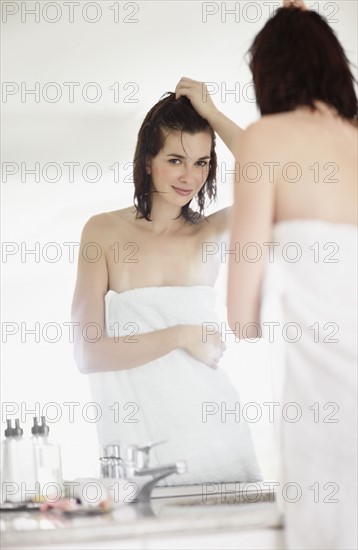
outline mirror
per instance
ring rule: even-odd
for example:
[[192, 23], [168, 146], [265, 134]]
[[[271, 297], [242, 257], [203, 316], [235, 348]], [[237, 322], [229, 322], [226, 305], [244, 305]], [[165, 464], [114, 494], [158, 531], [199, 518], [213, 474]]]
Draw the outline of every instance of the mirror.
[[[180, 77], [185, 76], [206, 82], [217, 106], [244, 129], [259, 117], [245, 54], [254, 36], [280, 2], [112, 2], [95, 2], [34, 4], [7, 2], [2, 5], [5, 64], [3, 70], [3, 121], [5, 138], [3, 148], [3, 344], [3, 427], [7, 418], [20, 418], [25, 434], [29, 435], [33, 416], [47, 416], [51, 437], [61, 444], [64, 478], [99, 475], [99, 455], [96, 428], [108, 414], [130, 429], [129, 419], [136, 419], [135, 397], [120, 403], [111, 395], [105, 412], [94, 405], [88, 378], [79, 373], [73, 357], [73, 331], [70, 314], [76, 276], [78, 248], [81, 231], [86, 221], [95, 214], [131, 206], [133, 194], [131, 171], [137, 133], [146, 113], [166, 91], [173, 91]], [[276, 477], [273, 424], [264, 403], [275, 400], [275, 384], [271, 382], [275, 371], [269, 343], [235, 343], [230, 340], [221, 366], [239, 393], [243, 416], [251, 432], [263, 478], [271, 479]], [[356, 38], [351, 24], [357, 9], [355, 1], [308, 3], [309, 7], [326, 16], [355, 64], [357, 55]], [[231, 204], [233, 158], [218, 138], [218, 201], [206, 210], [210, 213]], [[223, 260], [216, 286], [221, 304], [225, 303], [226, 262]], [[219, 395], [211, 403], [211, 417], [222, 415], [222, 400]], [[235, 415], [228, 414], [226, 426], [236, 422]], [[184, 446], [176, 459], [185, 461], [186, 453]], [[184, 396], [178, 396], [178, 408]], [[234, 403], [226, 403], [228, 412]]]

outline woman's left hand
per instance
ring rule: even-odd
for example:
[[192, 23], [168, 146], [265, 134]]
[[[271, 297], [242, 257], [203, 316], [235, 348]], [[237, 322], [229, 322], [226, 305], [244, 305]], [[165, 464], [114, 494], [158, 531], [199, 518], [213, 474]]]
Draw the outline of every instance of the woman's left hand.
[[212, 100], [208, 92], [205, 82], [201, 82], [184, 77], [182, 77], [175, 88], [176, 98], [177, 99], [182, 96], [186, 96], [190, 100], [193, 107], [199, 115], [210, 122], [210, 117], [214, 114], [218, 112], [218, 110]]
[[302, 0], [283, 0], [283, 7], [295, 7], [299, 8], [304, 11], [308, 11], [308, 9], [304, 1]]

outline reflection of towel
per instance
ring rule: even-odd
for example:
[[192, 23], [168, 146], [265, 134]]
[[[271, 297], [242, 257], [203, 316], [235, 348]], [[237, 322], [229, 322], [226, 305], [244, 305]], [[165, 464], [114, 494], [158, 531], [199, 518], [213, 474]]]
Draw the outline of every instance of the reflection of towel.
[[[98, 432], [101, 445], [108, 444], [111, 440], [118, 439], [126, 443], [144, 443], [148, 441], [169, 440], [151, 451], [153, 465], [186, 459], [189, 474], [171, 476], [163, 483], [171, 485], [211, 482], [261, 480], [248, 426], [234, 414], [228, 414], [222, 418], [220, 412], [234, 408], [239, 398], [224, 371], [219, 368], [215, 370], [194, 359], [185, 351], [177, 349], [166, 355], [142, 366], [122, 371], [97, 373], [89, 375], [94, 400], [102, 406], [102, 417], [98, 424]], [[216, 292], [214, 288], [206, 286], [189, 287], [174, 286], [170, 287], [149, 287], [130, 290], [119, 294], [110, 290], [105, 297], [106, 313], [106, 328], [108, 336], [114, 336], [113, 328], [120, 335], [132, 335], [128, 339], [135, 339], [135, 334], [154, 331], [178, 324], [200, 325], [204, 323], [219, 323], [215, 312]], [[120, 417], [114, 421], [115, 407]], [[203, 419], [203, 409], [209, 413]], [[128, 346], [137, 344], [128, 342]]]
[[[291, 220], [275, 225], [272, 240], [278, 244], [274, 250], [273, 263], [268, 262], [263, 288], [262, 322], [281, 322], [275, 333], [277, 336], [284, 335], [281, 341], [284, 358], [284, 378], [281, 397], [282, 405], [292, 403], [281, 422], [282, 473], [280, 496], [284, 483], [293, 483], [282, 504], [286, 515], [288, 549], [357, 549], [357, 371], [357, 325], [356, 321], [357, 301], [357, 235], [355, 226], [317, 221]], [[295, 323], [290, 329], [288, 323]]]

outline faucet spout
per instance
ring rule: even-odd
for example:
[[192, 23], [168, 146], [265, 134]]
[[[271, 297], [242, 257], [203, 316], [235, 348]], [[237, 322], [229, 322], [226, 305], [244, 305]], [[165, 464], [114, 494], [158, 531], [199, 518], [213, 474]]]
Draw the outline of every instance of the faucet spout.
[[173, 474], [183, 474], [187, 472], [187, 466], [185, 461], [180, 461], [168, 464], [151, 467], [149, 464], [149, 452], [152, 447], [165, 441], [151, 442], [141, 446], [125, 444], [118, 440], [115, 440], [102, 448], [101, 463], [101, 473], [102, 477], [107, 478], [133, 479], [137, 476], [150, 476], [153, 478], [144, 483], [140, 489], [135, 502], [139, 504], [149, 504], [152, 490], [161, 479]]
[[152, 491], [159, 481], [164, 478], [175, 473], [182, 474], [187, 472], [187, 464], [183, 461], [179, 461], [174, 463], [166, 465], [155, 467], [138, 470], [136, 472], [136, 476], [142, 476], [151, 475], [154, 477], [142, 486], [137, 495], [137, 501], [142, 503], [150, 501]]
[[179, 461], [174, 463], [170, 464], [136, 470], [135, 475], [143, 476], [147, 475], [151, 475], [155, 476], [164, 474], [166, 476], [175, 473], [181, 474], [186, 473], [187, 469], [185, 461]]

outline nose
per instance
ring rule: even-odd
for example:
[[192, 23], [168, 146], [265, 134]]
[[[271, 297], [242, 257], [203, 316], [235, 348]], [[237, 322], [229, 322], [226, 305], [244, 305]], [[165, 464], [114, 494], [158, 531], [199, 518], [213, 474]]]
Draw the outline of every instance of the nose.
[[183, 165], [182, 171], [180, 175], [179, 179], [182, 183], [186, 183], [188, 185], [194, 184], [195, 183], [195, 179], [194, 168], [189, 166], [185, 166]]

